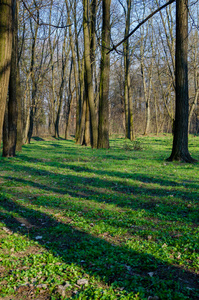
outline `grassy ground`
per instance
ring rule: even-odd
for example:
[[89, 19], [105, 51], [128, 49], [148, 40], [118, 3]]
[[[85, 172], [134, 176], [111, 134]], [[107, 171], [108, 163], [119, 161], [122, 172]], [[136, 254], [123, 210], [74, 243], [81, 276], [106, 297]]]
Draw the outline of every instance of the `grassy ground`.
[[[54, 140], [45, 141], [41, 139], [33, 140], [31, 144], [23, 147], [23, 151], [14, 159], [0, 159], [0, 299], [143, 299], [199, 299], [199, 231], [198, 227], [199, 219], [199, 164], [168, 163], [164, 159], [170, 155], [172, 139], [170, 135], [162, 137], [142, 137], [135, 144], [119, 139], [111, 140], [111, 148], [107, 150], [95, 150], [75, 145], [74, 141]], [[190, 152], [194, 158], [199, 159], [199, 137], [190, 137]]]

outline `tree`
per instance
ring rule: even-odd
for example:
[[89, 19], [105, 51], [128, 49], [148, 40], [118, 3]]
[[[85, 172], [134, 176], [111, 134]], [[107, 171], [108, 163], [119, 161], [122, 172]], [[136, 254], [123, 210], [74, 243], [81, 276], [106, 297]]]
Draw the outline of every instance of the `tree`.
[[91, 59], [90, 42], [89, 25], [89, 21], [88, 17], [89, 13], [89, 9], [88, 0], [83, 0], [83, 10], [84, 8], [83, 15], [83, 22], [84, 42], [84, 51], [85, 71], [85, 88], [88, 100], [88, 102], [90, 113], [91, 135], [91, 145], [93, 148], [97, 148], [98, 140], [98, 127], [95, 109], [94, 96], [93, 83], [92, 78]]
[[109, 147], [109, 81], [110, 63], [110, 59], [109, 55], [110, 54], [106, 55], [107, 49], [111, 48], [110, 47], [110, 8], [111, 0], [104, 0], [103, 3], [103, 14], [102, 37], [101, 61], [100, 86], [99, 110], [99, 118], [98, 141], [98, 148], [104, 148], [108, 149]]
[[37, 13], [37, 22], [35, 22], [35, 26], [33, 27], [32, 21], [30, 18], [30, 24], [32, 36], [31, 58], [30, 70], [30, 74], [32, 85], [32, 90], [31, 94], [32, 98], [31, 101], [30, 114], [29, 129], [28, 133], [27, 142], [30, 143], [31, 137], [32, 139], [34, 124], [34, 120], [36, 112], [37, 107], [36, 106], [36, 97], [38, 86], [38, 80], [37, 80], [34, 68], [35, 66], [36, 46], [37, 37], [38, 33], [39, 23], [39, 10], [35, 1], [34, 2], [34, 3], [37, 9], [36, 11]]
[[[176, 93], [175, 106], [176, 104], [175, 111], [174, 134], [173, 142], [173, 146], [171, 155], [168, 159], [169, 161], [178, 160], [176, 161], [192, 162], [196, 161], [190, 156], [188, 149], [188, 120], [189, 108], [188, 85], [188, 58], [187, 60], [188, 52], [188, 0], [176, 0], [176, 41], [175, 64], [175, 83]], [[108, 53], [114, 50], [122, 43], [127, 39], [139, 28], [154, 15], [162, 9], [175, 1], [171, 0], [164, 5], [160, 7], [152, 13], [145, 19], [137, 25], [135, 29], [129, 33], [126, 37], [110, 50]]]
[[12, 48], [11, 63], [9, 83], [9, 88], [7, 108], [5, 112], [4, 120], [3, 133], [3, 157], [11, 157], [15, 156], [16, 145], [17, 139], [17, 107], [18, 89], [17, 85], [18, 83], [17, 79], [18, 58], [18, 49], [17, 45], [18, 41], [17, 31], [18, 27], [17, 16], [18, 16], [17, 3], [15, 3], [16, 7], [13, 7], [13, 21], [12, 32], [13, 30], [12, 39]]
[[[75, 46], [72, 33], [71, 26], [69, 26], [69, 35], [70, 43], [72, 58], [74, 74], [75, 85], [76, 97], [76, 141], [78, 138], [80, 121], [80, 113], [81, 105], [79, 100], [79, 96], [78, 79], [78, 72], [76, 59]], [[68, 23], [71, 24], [71, 20], [70, 15], [69, 5], [67, 0], [65, 0], [65, 2], [67, 10]]]
[[14, 6], [15, 4], [16, 6], [16, 1], [8, 0], [0, 0], [0, 141], [1, 141], [3, 126], [4, 117], [8, 88], [10, 73], [11, 64], [12, 44], [12, 37], [13, 15], [12, 10]]
[[[130, 63], [129, 44], [129, 40], [127, 39], [124, 43], [124, 71], [125, 75], [124, 88], [124, 93], [125, 113], [125, 132], [126, 138], [130, 139], [131, 141], [135, 138], [134, 134], [133, 117], [133, 112], [132, 93], [132, 89], [130, 79]], [[126, 0], [127, 6], [126, 18], [125, 31], [125, 35], [126, 37], [129, 33], [130, 27], [131, 5], [131, 0]]]
[[188, 0], [176, 0], [176, 42], [175, 65], [175, 74], [176, 96], [176, 101], [174, 129], [173, 146], [171, 156], [167, 159], [170, 161], [174, 160], [188, 162], [192, 162], [196, 161], [190, 156], [188, 149], [188, 121], [189, 107], [188, 84], [188, 62], [187, 58], [188, 52]]

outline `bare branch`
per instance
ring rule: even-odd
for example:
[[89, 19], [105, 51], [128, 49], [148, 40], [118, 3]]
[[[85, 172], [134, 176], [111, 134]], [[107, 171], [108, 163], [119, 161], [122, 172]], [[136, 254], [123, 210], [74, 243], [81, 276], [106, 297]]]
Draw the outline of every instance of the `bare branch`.
[[38, 22], [33, 13], [32, 13], [24, 0], [22, 0], [22, 2], [26, 10], [27, 10], [29, 14], [33, 19], [39, 26], [50, 26], [56, 28], [65, 28], [71, 26], [72, 26], [72, 24], [60, 26], [59, 25], [55, 25], [41, 22]]
[[174, 2], [175, 2], [175, 0], [171, 0], [167, 2], [167, 3], [160, 7], [156, 10], [153, 12], [148, 16], [133, 29], [133, 31], [132, 31], [125, 37], [124, 38], [124, 39], [120, 41], [117, 45], [113, 46], [113, 48], [108, 51], [107, 54], [108, 54], [114, 50], [119, 46], [126, 40], [134, 33], [146, 22], [158, 12], [161, 10]]

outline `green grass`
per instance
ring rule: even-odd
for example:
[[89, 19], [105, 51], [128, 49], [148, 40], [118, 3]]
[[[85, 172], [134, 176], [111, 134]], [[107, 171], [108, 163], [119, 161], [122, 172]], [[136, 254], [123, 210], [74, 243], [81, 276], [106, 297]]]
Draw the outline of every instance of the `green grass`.
[[[96, 150], [75, 145], [74, 141], [54, 140], [40, 140], [24, 146], [22, 152], [12, 159], [0, 158], [0, 299], [135, 299], [176, 299], [199, 299], [199, 205], [199, 164], [168, 163], [165, 159], [170, 156], [172, 140], [170, 135], [159, 137], [140, 137], [135, 144], [121, 139], [111, 140], [110, 150]], [[199, 159], [199, 137], [191, 136], [189, 142], [190, 152], [194, 158]], [[80, 279], [85, 279], [85, 284], [81, 284]], [[64, 292], [59, 292], [62, 287]]]

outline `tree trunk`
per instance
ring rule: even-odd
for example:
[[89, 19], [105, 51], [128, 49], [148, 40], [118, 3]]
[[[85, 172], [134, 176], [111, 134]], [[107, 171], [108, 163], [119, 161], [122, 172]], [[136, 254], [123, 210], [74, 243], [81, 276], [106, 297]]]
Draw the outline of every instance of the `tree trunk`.
[[90, 119], [90, 110], [88, 100], [88, 98], [86, 98], [86, 107], [85, 124], [84, 141], [84, 145], [87, 146], [91, 146], [92, 144], [92, 131]]
[[91, 122], [92, 134], [92, 140], [91, 138], [92, 146], [93, 148], [97, 148], [98, 140], [98, 127], [95, 109], [94, 96], [91, 65], [90, 52], [90, 39], [88, 21], [89, 23], [88, 16], [88, 0], [83, 0], [83, 5], [84, 9], [83, 16], [83, 21], [84, 41], [84, 50], [85, 70], [86, 77], [85, 83], [85, 87], [88, 91], [88, 101], [89, 105]]
[[69, 97], [67, 98], [69, 98], [66, 107], [67, 105], [66, 114], [66, 120], [65, 135], [65, 140], [69, 139], [68, 138], [69, 125], [71, 117], [71, 107], [73, 99], [73, 94], [71, 93]]
[[80, 116], [81, 114], [80, 123], [79, 132], [77, 132], [76, 141], [77, 144], [83, 145], [84, 136], [85, 128], [85, 124], [86, 106], [86, 102], [83, 100], [85, 100], [84, 93], [84, 59], [82, 61], [82, 69], [80, 75], [80, 93], [79, 100], [81, 104], [80, 107]]
[[101, 63], [100, 86], [99, 109], [99, 117], [98, 140], [98, 148], [103, 148], [108, 149], [109, 147], [109, 84], [110, 62], [110, 58], [109, 53], [107, 56], [107, 51], [110, 47], [110, 8], [111, 0], [103, 0], [103, 14], [102, 37], [102, 42], [101, 59]]
[[30, 18], [30, 24], [32, 36], [31, 58], [30, 73], [32, 84], [32, 101], [30, 109], [30, 119], [28, 135], [27, 139], [27, 143], [30, 144], [30, 141], [32, 137], [34, 124], [34, 120], [36, 112], [36, 102], [37, 86], [38, 88], [37, 83], [38, 83], [35, 77], [34, 70], [35, 63], [36, 47], [37, 36], [38, 32], [39, 25], [39, 11], [37, 8], [37, 19], [38, 23], [35, 24], [35, 33], [32, 26], [32, 22]]
[[[76, 131], [75, 136], [77, 141], [78, 131], [79, 133], [80, 119], [80, 109], [79, 104], [80, 106], [79, 99], [79, 92], [78, 75], [77, 63], [76, 59], [75, 48], [71, 26], [69, 26], [69, 31], [70, 45], [72, 54], [73, 66], [74, 76], [75, 82], [76, 100]], [[68, 2], [69, 1], [65, 0], [67, 10], [68, 24], [71, 24], [70, 12]]]
[[197, 106], [197, 104], [199, 96], [199, 78], [198, 61], [198, 49], [197, 40], [198, 42], [197, 35], [197, 30], [194, 37], [194, 93], [195, 91], [194, 99], [191, 105], [190, 106], [189, 116], [188, 121], [188, 133], [189, 131], [193, 114], [194, 111]]
[[[55, 123], [55, 137], [58, 138], [59, 138], [59, 124], [61, 113], [63, 101], [63, 96], [65, 80], [66, 67], [67, 63], [66, 46], [66, 37], [67, 31], [65, 28], [65, 33], [64, 40], [62, 48], [62, 66], [61, 81], [59, 89], [59, 94], [58, 98], [59, 98], [58, 104], [58, 108]], [[73, 65], [74, 67], [74, 63], [73, 61]]]
[[0, 0], [0, 142], [1, 144], [3, 126], [4, 116], [7, 96], [8, 90], [11, 63], [12, 47], [12, 16], [13, 18], [12, 11], [13, 1], [11, 0], [3, 0], [5, 1]]
[[[129, 40], [124, 41], [124, 71], [125, 75], [124, 88], [124, 98], [125, 110], [124, 108], [125, 116], [125, 137], [131, 140], [134, 140], [134, 134], [133, 115], [133, 111], [132, 94], [132, 90], [130, 80], [130, 66], [129, 45]], [[125, 35], [126, 37], [129, 33], [130, 27], [131, 4], [131, 0], [127, 0], [127, 13], [125, 31]]]
[[13, 29], [12, 40], [12, 50], [11, 63], [9, 83], [9, 89], [8, 102], [4, 120], [3, 135], [3, 157], [13, 157], [16, 155], [15, 150], [16, 150], [17, 132], [17, 89], [18, 91], [17, 83], [18, 85], [17, 78], [17, 61], [18, 57], [17, 38], [17, 11], [16, 6], [13, 6], [13, 24], [12, 31]]
[[[19, 53], [18, 44], [18, 21], [19, 7], [19, 3], [17, 0], [16, 13], [16, 18], [15, 23], [16, 29], [15, 27], [16, 33], [15, 31], [16, 44], [17, 46], [15, 50], [16, 58], [16, 88], [17, 106], [17, 136], [16, 147], [16, 151], [21, 151], [22, 149], [23, 142], [22, 131], [22, 97], [21, 92], [20, 77], [19, 62], [21, 57]], [[25, 41], [22, 41], [22, 48], [23, 46], [23, 42]], [[24, 40], [24, 35], [23, 38]]]
[[16, 150], [21, 152], [23, 143], [22, 130], [22, 106], [21, 91], [20, 86], [19, 69], [19, 65], [17, 65], [17, 87], [16, 91], [17, 99], [17, 139]]
[[77, 0], [75, 0], [74, 3], [74, 10], [73, 8], [74, 14], [74, 23], [75, 43], [75, 47], [77, 60], [78, 72], [79, 92], [78, 99], [78, 103], [76, 109], [76, 124], [80, 123], [79, 124], [79, 126], [76, 126], [76, 130], [75, 137], [76, 143], [79, 143], [80, 140], [81, 124], [82, 111], [84, 87], [84, 58], [82, 58], [82, 63], [80, 59], [79, 46], [79, 35], [77, 25], [78, 22], [77, 17]]
[[171, 156], [167, 159], [170, 161], [177, 160], [175, 161], [193, 162], [194, 160], [190, 155], [188, 149], [188, 110], [189, 106], [188, 99], [188, 63], [187, 59], [188, 49], [188, 0], [176, 0], [176, 52], [175, 61], [176, 71], [175, 75], [176, 91], [176, 99], [175, 118], [174, 131], [173, 146]]
[[85, 130], [86, 114], [86, 109], [87, 105], [86, 104], [86, 100], [84, 96], [84, 99], [82, 107], [81, 121], [80, 125], [80, 129], [79, 136], [77, 142], [78, 144], [82, 145], [84, 144]]

